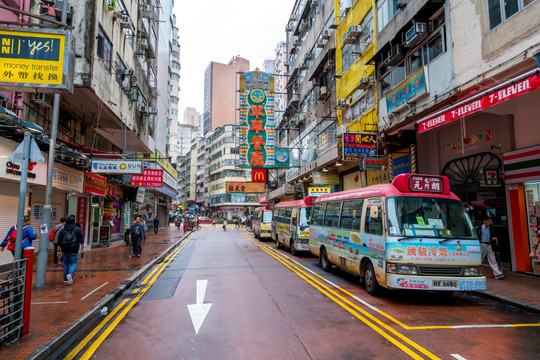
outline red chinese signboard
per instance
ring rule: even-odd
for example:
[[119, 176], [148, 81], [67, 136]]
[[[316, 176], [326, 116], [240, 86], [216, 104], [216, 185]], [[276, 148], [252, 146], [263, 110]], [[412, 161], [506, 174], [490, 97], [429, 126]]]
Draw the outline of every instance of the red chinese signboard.
[[455, 108], [435, 117], [430, 118], [418, 124], [418, 133], [422, 133], [431, 130], [459, 119], [465, 116], [481, 111], [515, 97], [522, 95], [540, 87], [540, 76], [535, 74], [522, 80], [518, 81], [484, 96], [478, 99], [474, 100]]
[[444, 183], [443, 178], [434, 176], [421, 176], [411, 175], [408, 180], [408, 184], [410, 192], [424, 192], [439, 193], [443, 193], [444, 189]]
[[266, 183], [267, 179], [267, 169], [265, 168], [260, 169], [254, 168], [252, 170], [252, 182], [262, 183]]
[[87, 208], [88, 202], [88, 198], [84, 197], [79, 197], [77, 203], [77, 221], [80, 225], [84, 236], [86, 224]]
[[145, 169], [142, 175], [131, 175], [131, 185], [141, 187], [163, 187], [163, 170]]
[[91, 173], [85, 171], [84, 176], [84, 191], [95, 195], [102, 196], [106, 196], [107, 186], [107, 180], [105, 177]]

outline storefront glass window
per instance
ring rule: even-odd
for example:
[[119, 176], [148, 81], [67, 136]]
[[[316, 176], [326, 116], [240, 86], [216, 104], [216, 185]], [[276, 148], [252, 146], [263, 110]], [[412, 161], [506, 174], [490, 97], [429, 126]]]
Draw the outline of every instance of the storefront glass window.
[[[525, 195], [526, 199], [528, 224], [529, 244], [529, 249], [532, 249], [533, 242], [535, 238], [535, 232], [539, 230], [540, 214], [540, 182], [531, 183], [525, 184]], [[540, 273], [540, 262], [535, 261], [533, 264], [533, 273]]]

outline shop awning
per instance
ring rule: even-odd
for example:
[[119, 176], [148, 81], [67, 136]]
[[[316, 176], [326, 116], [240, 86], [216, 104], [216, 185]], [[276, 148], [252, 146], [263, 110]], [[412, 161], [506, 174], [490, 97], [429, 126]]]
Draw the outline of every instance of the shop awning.
[[529, 181], [536, 181], [540, 180], [540, 146], [536, 146], [512, 151], [503, 154], [504, 177], [507, 184], [524, 182]]
[[419, 134], [434, 129], [452, 122], [471, 114], [478, 112], [534, 90], [540, 88], [540, 68], [536, 68], [517, 77], [495, 86], [488, 90], [451, 106], [427, 117], [417, 121]]

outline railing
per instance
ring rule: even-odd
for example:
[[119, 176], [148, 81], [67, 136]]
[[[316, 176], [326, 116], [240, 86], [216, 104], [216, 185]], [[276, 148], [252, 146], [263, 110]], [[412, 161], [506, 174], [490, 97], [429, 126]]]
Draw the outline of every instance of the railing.
[[27, 260], [25, 259], [0, 265], [0, 345], [7, 345], [13, 343], [20, 337], [20, 333], [23, 326], [24, 291], [26, 268]]

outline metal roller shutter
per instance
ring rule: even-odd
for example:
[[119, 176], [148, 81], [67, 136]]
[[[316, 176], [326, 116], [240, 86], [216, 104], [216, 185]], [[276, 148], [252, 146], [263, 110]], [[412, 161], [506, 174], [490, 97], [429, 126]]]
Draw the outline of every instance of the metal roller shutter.
[[[0, 187], [0, 241], [1, 243], [4, 239], [11, 226], [15, 225], [17, 221], [17, 213], [19, 198], [20, 183], [19, 183], [2, 180], [2, 184]], [[13, 259], [11, 252], [6, 249], [4, 252], [0, 252], [0, 264], [11, 262]]]

